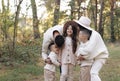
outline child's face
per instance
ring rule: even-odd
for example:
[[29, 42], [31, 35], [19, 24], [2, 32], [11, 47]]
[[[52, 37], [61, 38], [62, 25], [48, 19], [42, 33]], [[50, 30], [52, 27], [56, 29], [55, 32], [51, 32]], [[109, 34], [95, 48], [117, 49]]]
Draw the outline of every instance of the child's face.
[[79, 41], [83, 42], [87, 40], [88, 38], [87, 34], [86, 36], [81, 30], [79, 33]]
[[67, 35], [70, 36], [73, 34], [72, 26], [70, 25], [67, 29]]
[[57, 55], [59, 53], [59, 49], [55, 44], [51, 46], [51, 51], [55, 52]]

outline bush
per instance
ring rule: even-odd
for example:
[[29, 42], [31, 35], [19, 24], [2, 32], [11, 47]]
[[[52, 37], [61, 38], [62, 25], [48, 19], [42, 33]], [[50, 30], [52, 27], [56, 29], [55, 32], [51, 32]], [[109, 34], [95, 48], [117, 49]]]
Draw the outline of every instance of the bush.
[[30, 42], [27, 42], [17, 43], [15, 49], [15, 54], [13, 54], [11, 48], [12, 50], [12, 47], [11, 42], [8, 42], [6, 43], [2, 46], [0, 48], [1, 53], [0, 54], [0, 62], [1, 62], [5, 65], [10, 66], [8, 65], [14, 66], [20, 64], [18, 63], [23, 64], [35, 64], [38, 60], [40, 58], [41, 46], [41, 40], [37, 40], [39, 39], [31, 41], [27, 40]]

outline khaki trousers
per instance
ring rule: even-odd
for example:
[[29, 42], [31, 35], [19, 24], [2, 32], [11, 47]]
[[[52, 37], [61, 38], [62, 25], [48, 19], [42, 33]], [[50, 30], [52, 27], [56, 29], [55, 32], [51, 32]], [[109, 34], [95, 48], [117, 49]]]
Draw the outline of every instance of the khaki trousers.
[[55, 81], [55, 72], [54, 72], [44, 69], [44, 81]]
[[90, 75], [91, 66], [82, 66], [80, 70], [80, 72], [79, 81], [90, 81], [91, 76]]

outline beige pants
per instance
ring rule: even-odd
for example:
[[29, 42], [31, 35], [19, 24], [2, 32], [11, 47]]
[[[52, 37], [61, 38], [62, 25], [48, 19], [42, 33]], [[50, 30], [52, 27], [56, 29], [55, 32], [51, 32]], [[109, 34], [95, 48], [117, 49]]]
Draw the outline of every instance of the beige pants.
[[73, 81], [73, 71], [74, 65], [72, 64], [63, 64], [61, 67], [62, 72], [60, 77], [60, 81]]
[[55, 81], [55, 72], [54, 72], [44, 69], [44, 81]]
[[82, 68], [81, 66], [80, 72], [79, 81], [90, 81], [91, 76], [90, 75], [91, 66], [83, 66]]

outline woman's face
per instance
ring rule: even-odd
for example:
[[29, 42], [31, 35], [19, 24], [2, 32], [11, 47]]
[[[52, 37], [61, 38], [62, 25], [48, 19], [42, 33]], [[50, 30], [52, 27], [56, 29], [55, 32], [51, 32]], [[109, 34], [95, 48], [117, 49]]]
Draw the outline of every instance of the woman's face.
[[67, 29], [67, 36], [71, 36], [73, 33], [72, 26], [70, 25]]

